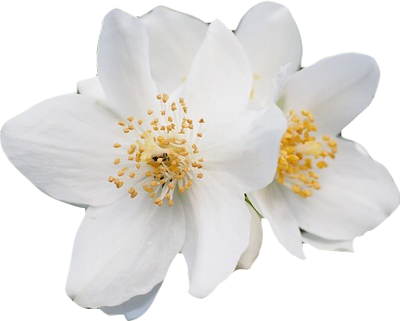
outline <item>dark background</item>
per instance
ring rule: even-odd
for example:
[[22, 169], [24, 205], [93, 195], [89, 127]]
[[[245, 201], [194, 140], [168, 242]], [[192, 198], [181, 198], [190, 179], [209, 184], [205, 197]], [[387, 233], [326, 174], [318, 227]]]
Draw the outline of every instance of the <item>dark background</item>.
[[[2, 29], [2, 76], [5, 80], [0, 123], [37, 102], [54, 95], [76, 91], [75, 80], [96, 75], [95, 59], [98, 33], [103, 15], [115, 5], [139, 15], [152, 8], [156, 4], [137, 5], [118, 2], [108, 5], [97, 3], [88, 7], [84, 2], [77, 3], [65, 2], [50, 6], [43, 5], [3, 7], [1, 23]], [[1, 197], [2, 205], [1, 213], [4, 220], [2, 237], [3, 241], [2, 261], [5, 268], [5, 283], [6, 301], [14, 316], [35, 317], [46, 320], [58, 319], [62, 315], [71, 320], [79, 318], [71, 308], [65, 298], [63, 286], [68, 267], [73, 238], [47, 212], [23, 186], [2, 154], [1, 161], [3, 184]], [[299, 13], [342, 51], [355, 51], [368, 53], [386, 61], [395, 72], [399, 73], [398, 55], [397, 14], [386, 0], [370, 5], [357, 1], [336, 2], [286, 1], [287, 5]], [[187, 2], [183, 5], [169, 2], [168, 6], [191, 13], [208, 21], [218, 16], [234, 27], [251, 4], [230, 2], [227, 6], [215, 6], [199, 3]]]

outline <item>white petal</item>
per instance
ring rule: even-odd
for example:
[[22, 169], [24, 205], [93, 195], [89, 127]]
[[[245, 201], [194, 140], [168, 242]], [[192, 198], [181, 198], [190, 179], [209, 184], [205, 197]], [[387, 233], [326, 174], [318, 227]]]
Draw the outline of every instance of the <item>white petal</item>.
[[302, 46], [299, 31], [290, 13], [286, 7], [272, 2], [265, 2], [257, 5], [250, 9], [242, 19], [235, 33], [237, 37], [242, 44], [250, 61], [254, 78], [252, 96], [252, 100], [262, 105], [264, 105], [273, 100], [274, 88], [273, 79], [278, 72], [280, 67], [290, 63], [290, 72], [293, 73], [299, 69], [302, 55]]
[[336, 251], [353, 252], [353, 240], [330, 240], [322, 238], [310, 233], [302, 231], [302, 239], [304, 243], [307, 243], [320, 250]]
[[149, 37], [150, 66], [152, 75], [157, 85], [159, 92], [164, 93], [173, 93], [182, 83], [186, 78], [195, 55], [205, 37], [208, 25], [196, 18], [162, 6], [158, 6], [140, 19], [146, 26]]
[[275, 182], [273, 182], [267, 187], [259, 191], [247, 194], [249, 199], [253, 205], [260, 213], [264, 217], [268, 220], [275, 235], [280, 243], [293, 255], [301, 259], [305, 258], [302, 248], [302, 242], [300, 229], [295, 217], [291, 212], [292, 208], [291, 204], [287, 202], [283, 194], [279, 185]]
[[203, 118], [208, 122], [218, 122], [222, 117], [240, 112], [244, 109], [250, 96], [251, 88], [251, 73], [250, 66], [242, 47], [231, 31], [226, 28], [221, 22], [217, 20], [210, 25], [205, 39], [195, 58], [187, 79], [182, 89], [177, 95], [184, 97], [189, 109], [195, 116], [195, 118]]
[[315, 121], [321, 134], [331, 134], [336, 135], [351, 121], [371, 103], [376, 91], [380, 75], [379, 68], [375, 60], [371, 57], [359, 54], [343, 54], [322, 60], [311, 66], [300, 71], [293, 75], [286, 85], [277, 104], [287, 111], [291, 109], [296, 110], [306, 109], [312, 111], [315, 118]]
[[121, 141], [123, 134], [117, 123], [118, 119], [114, 112], [103, 103], [88, 96], [74, 94], [53, 98], [39, 104], [7, 122], [2, 129], [1, 139], [3, 148], [12, 163], [34, 184], [45, 193], [55, 198], [66, 202], [84, 206], [99, 206], [112, 203], [124, 194], [108, 182], [108, 177], [116, 173], [114, 161], [118, 154], [113, 147], [114, 143]]
[[134, 200], [128, 195], [110, 206], [98, 208], [88, 208], [85, 218], [76, 237], [67, 286], [67, 293], [76, 303], [84, 307], [99, 307], [119, 305], [135, 296], [148, 293], [159, 283], [163, 280], [170, 264], [175, 256], [181, 249], [185, 235], [185, 228], [182, 210], [178, 201], [171, 207], [167, 206], [159, 207], [148, 197], [147, 193], [140, 192]]
[[212, 124], [205, 129], [203, 137], [198, 144], [201, 155], [205, 160], [204, 165], [206, 169], [217, 171], [229, 172], [239, 180], [243, 193], [245, 193], [263, 188], [273, 180], [276, 169], [281, 138], [286, 128], [286, 120], [279, 108], [274, 105], [270, 105], [262, 110], [246, 110], [235, 116], [227, 116], [220, 120], [218, 124]]
[[157, 285], [148, 293], [134, 297], [118, 306], [104, 307], [100, 308], [103, 312], [109, 315], [124, 315], [128, 321], [134, 320], [138, 318], [144, 314], [149, 308], [153, 302], [162, 284], [162, 282]]
[[248, 209], [251, 215], [250, 237], [250, 241], [246, 251], [242, 255], [237, 265], [236, 269], [250, 269], [252, 265], [258, 256], [261, 248], [262, 243], [263, 233], [261, 219], [260, 215], [254, 210], [252, 206], [246, 203]]
[[321, 189], [314, 192], [312, 197], [304, 199], [281, 185], [280, 188], [287, 203], [286, 211], [292, 213], [296, 218], [301, 229], [326, 239], [337, 240], [350, 240], [376, 227], [390, 215], [399, 204], [399, 192], [392, 178], [385, 167], [375, 161], [366, 154], [364, 149], [354, 142], [338, 139], [338, 152], [335, 159], [329, 162], [329, 166], [319, 172]]
[[118, 9], [114, 9], [104, 18], [103, 27], [100, 36], [98, 46], [98, 76], [107, 99], [118, 113], [122, 119], [132, 115], [138, 118], [143, 117], [146, 113], [156, 102], [155, 95], [157, 94], [155, 86], [150, 74], [148, 40], [146, 29], [143, 23], [136, 18]]
[[105, 100], [106, 98], [100, 82], [97, 76], [93, 78], [87, 79], [80, 81], [77, 85], [79, 94], [86, 95], [99, 99], [101, 99]]
[[196, 297], [203, 298], [212, 292], [218, 284], [234, 271], [242, 254], [249, 245], [251, 216], [245, 204], [244, 195], [238, 190], [233, 177], [228, 174], [217, 174], [206, 170], [201, 181], [196, 180], [191, 189], [183, 194], [183, 205], [186, 217], [186, 239], [182, 251], [188, 264], [190, 283], [189, 293]]
[[288, 80], [290, 79], [292, 75], [291, 69], [291, 65], [289, 62], [289, 64], [282, 66], [275, 77], [273, 81], [274, 83], [274, 96], [273, 100], [276, 104], [281, 95], [281, 93]]

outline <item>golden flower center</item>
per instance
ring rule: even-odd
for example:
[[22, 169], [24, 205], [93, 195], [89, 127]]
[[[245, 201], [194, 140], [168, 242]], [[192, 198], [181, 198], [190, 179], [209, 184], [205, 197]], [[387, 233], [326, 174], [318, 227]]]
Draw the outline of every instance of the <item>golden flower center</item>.
[[277, 182], [286, 186], [294, 192], [304, 198], [312, 196], [312, 190], [319, 190], [321, 187], [318, 181], [319, 176], [314, 172], [327, 167], [328, 163], [324, 159], [329, 158], [334, 159], [337, 152], [337, 145], [336, 141], [325, 135], [318, 139], [313, 135], [317, 132], [317, 127], [314, 123], [314, 118], [311, 112], [303, 109], [300, 116], [295, 111], [291, 110], [289, 116], [288, 127], [280, 143], [280, 153], [275, 178]]
[[[142, 188], [153, 199], [155, 204], [162, 206], [165, 200], [170, 207], [174, 204], [173, 200], [174, 192], [183, 193], [192, 186], [194, 177], [201, 179], [203, 175], [202, 170], [204, 159], [195, 157], [199, 152], [196, 144], [202, 136], [200, 129], [205, 120], [201, 119], [198, 121], [199, 125], [195, 124], [192, 119], [185, 117], [187, 113], [187, 107], [183, 98], [179, 98], [179, 104], [168, 102], [170, 97], [166, 94], [161, 94], [156, 96], [160, 103], [160, 117], [155, 116], [153, 110], [149, 109], [147, 114], [151, 119], [146, 123], [142, 120], [138, 120], [135, 125], [133, 116], [126, 118], [127, 122], [121, 121], [117, 124], [122, 126], [124, 134], [133, 134], [135, 142], [130, 144], [126, 150], [125, 159], [116, 158], [113, 163], [118, 166], [123, 162], [128, 165], [118, 169], [117, 177], [109, 176], [109, 182], [114, 183], [117, 188], [121, 188], [124, 184], [124, 178], [127, 177], [138, 182], [142, 182]], [[132, 185], [127, 190], [133, 199], [138, 193]], [[123, 146], [117, 142], [113, 147], [118, 149]]]

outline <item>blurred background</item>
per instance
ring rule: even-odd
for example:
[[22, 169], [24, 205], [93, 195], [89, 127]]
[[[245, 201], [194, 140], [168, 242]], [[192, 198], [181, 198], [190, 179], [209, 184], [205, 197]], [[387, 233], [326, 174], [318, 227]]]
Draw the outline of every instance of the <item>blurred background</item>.
[[[356, 239], [354, 253], [317, 250], [304, 244], [307, 261], [300, 262], [288, 256], [278, 245], [272, 236], [263, 244], [259, 258], [250, 270], [238, 270], [207, 299], [192, 299], [186, 294], [187, 282], [186, 269], [181, 256], [177, 257], [153, 305], [140, 320], [166, 320], [275, 321], [400, 321], [400, 209], [390, 217], [388, 223]], [[33, 317], [50, 320], [66, 317], [71, 320], [124, 320], [119, 316], [107, 317], [96, 309], [79, 309], [69, 302], [64, 293], [64, 283], [67, 272], [74, 234], [85, 209], [60, 202], [39, 192], [16, 173], [2, 155], [1, 173], [5, 176], [1, 199], [3, 206], [1, 212], [6, 219], [3, 225], [2, 261], [5, 274], [6, 307], [12, 311], [10, 318]], [[157, 4], [136, 5], [118, 2], [111, 5], [84, 6], [71, 3], [55, 7], [33, 6], [6, 8], [13, 19], [2, 22], [4, 37], [4, 72], [8, 97], [3, 102], [1, 123], [40, 100], [66, 92], [76, 92], [75, 80], [96, 75], [95, 58], [98, 34], [102, 17], [112, 6], [119, 6], [139, 16]], [[342, 135], [363, 143], [373, 157], [389, 167], [396, 182], [400, 187], [400, 75], [396, 49], [395, 13], [384, 0], [378, 6], [345, 6], [336, 2], [317, 4], [305, 1], [299, 3], [283, 2], [290, 7], [299, 27], [303, 45], [303, 67], [333, 53], [349, 51], [364, 52], [374, 55], [380, 63], [382, 74], [378, 91], [370, 106], [342, 131]], [[232, 4], [223, 8], [205, 7], [204, 3], [191, 2], [187, 5], [166, 4], [171, 7], [188, 12], [209, 21], [218, 16], [234, 28], [242, 15], [253, 3]]]

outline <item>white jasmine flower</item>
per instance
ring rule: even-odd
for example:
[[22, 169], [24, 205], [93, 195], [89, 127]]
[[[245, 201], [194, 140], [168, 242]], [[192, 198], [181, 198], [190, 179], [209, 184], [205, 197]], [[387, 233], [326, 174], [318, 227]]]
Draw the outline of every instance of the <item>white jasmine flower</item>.
[[[126, 313], [127, 318], [133, 319], [144, 313], [152, 301], [175, 255], [181, 250], [188, 264], [191, 295], [205, 297], [232, 272], [249, 244], [251, 218], [242, 194], [265, 187], [273, 179], [279, 151], [279, 142], [285, 128], [283, 115], [278, 108], [271, 106], [261, 111], [245, 111], [252, 84], [250, 67], [241, 46], [232, 33], [217, 21], [211, 24], [183, 83], [153, 81], [156, 77], [151, 71], [147, 30], [141, 21], [116, 9], [106, 16], [98, 45], [98, 72], [101, 89], [96, 95], [68, 95], [54, 98], [41, 103], [6, 123], [3, 128], [1, 137], [3, 149], [16, 167], [40, 189], [54, 198], [86, 208], [86, 214], [76, 238], [67, 285], [68, 295], [80, 306], [94, 308], [101, 307], [106, 313]], [[160, 92], [159, 88], [171, 88], [171, 95]], [[176, 41], [175, 47], [178, 52], [185, 45]]]
[[[374, 161], [360, 144], [341, 138], [341, 130], [369, 105], [375, 94], [379, 79], [379, 68], [373, 58], [359, 54], [344, 54], [321, 60], [312, 66], [297, 72], [283, 83], [277, 103], [286, 115], [288, 122], [288, 128], [282, 139], [280, 155], [274, 182], [265, 188], [248, 195], [252, 203], [270, 223], [278, 239], [289, 252], [303, 259], [302, 242], [308, 243], [319, 249], [352, 251], [352, 240], [377, 226], [395, 210], [399, 202], [399, 192], [386, 168]], [[284, 67], [282, 73], [290, 75]]]
[[[264, 2], [255, 6], [244, 15], [235, 33], [249, 58], [253, 72], [253, 83], [251, 94], [250, 107], [265, 106], [273, 101], [274, 87], [275, 89], [274, 79], [281, 67], [290, 63], [288, 72], [292, 73], [299, 69], [301, 60], [302, 50], [300, 35], [297, 27], [290, 13], [286, 7], [272, 2]], [[157, 7], [139, 19], [145, 24], [149, 34], [149, 41], [150, 67], [152, 75], [160, 92], [169, 92], [185, 80], [194, 57], [204, 38], [207, 28], [207, 24], [196, 18], [164, 7]], [[252, 232], [252, 241], [238, 264], [238, 268], [249, 269], [258, 255], [262, 241], [262, 227], [256, 225], [257, 216], [254, 216]], [[105, 97], [97, 77], [78, 82], [78, 90], [81, 94], [99, 97]], [[175, 47], [175, 43], [186, 43], [178, 51]], [[253, 261], [248, 259], [252, 257]]]

